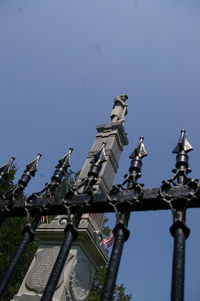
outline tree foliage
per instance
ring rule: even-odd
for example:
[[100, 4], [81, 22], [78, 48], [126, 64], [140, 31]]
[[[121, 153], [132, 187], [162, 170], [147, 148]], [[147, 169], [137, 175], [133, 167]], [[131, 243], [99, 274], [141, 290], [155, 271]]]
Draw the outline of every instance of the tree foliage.
[[[14, 253], [18, 246], [20, 240], [22, 236], [23, 229], [26, 222], [26, 218], [7, 218], [4, 222], [1, 228], [0, 233], [0, 277], [2, 277], [8, 265], [11, 260]], [[5, 301], [11, 300], [14, 294], [16, 294], [22, 282], [28, 268], [38, 247], [36, 242], [31, 242], [28, 247], [21, 260], [13, 279], [10, 283], [6, 292], [2, 300]]]
[[80, 172], [75, 172], [70, 169], [69, 169], [67, 173], [65, 175], [63, 179], [58, 187], [55, 192], [56, 195], [58, 196], [62, 196], [64, 197], [69, 190], [70, 188], [71, 190], [73, 186], [75, 182], [75, 181], [78, 176]]
[[[23, 229], [26, 223], [26, 218], [6, 218], [3, 223], [0, 229], [0, 280], [3, 276], [5, 271], [11, 260], [14, 253], [17, 248], [21, 238]], [[29, 245], [21, 260], [14, 277], [10, 283], [6, 292], [2, 300], [5, 301], [11, 300], [14, 294], [16, 294], [30, 264], [37, 249], [37, 245], [35, 241], [29, 244]], [[4, 182], [0, 187], [0, 195], [7, 191], [14, 185], [13, 183], [15, 175], [16, 169], [14, 165], [9, 174], [8, 181], [4, 181]], [[24, 197], [22, 194], [20, 197]]]

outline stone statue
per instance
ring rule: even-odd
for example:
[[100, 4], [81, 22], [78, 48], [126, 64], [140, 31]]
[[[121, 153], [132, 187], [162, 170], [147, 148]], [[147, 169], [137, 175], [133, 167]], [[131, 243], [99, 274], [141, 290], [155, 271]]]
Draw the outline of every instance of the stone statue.
[[123, 95], [115, 97], [114, 100], [113, 111], [112, 109], [111, 116], [110, 115], [112, 123], [119, 122], [123, 122], [126, 120], [124, 119], [125, 115], [128, 113], [127, 106], [128, 108], [128, 103], [126, 101], [128, 98], [128, 96], [124, 94]]

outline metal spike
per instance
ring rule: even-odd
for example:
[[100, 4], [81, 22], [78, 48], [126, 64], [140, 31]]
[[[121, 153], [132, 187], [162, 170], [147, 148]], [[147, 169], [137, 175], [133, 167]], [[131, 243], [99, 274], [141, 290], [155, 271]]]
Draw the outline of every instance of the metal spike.
[[144, 138], [145, 137], [141, 136], [139, 142], [138, 146], [135, 149], [131, 154], [129, 157], [131, 159], [136, 159], [134, 158], [139, 157], [141, 159], [149, 154], [147, 152], [146, 150], [143, 142]]
[[56, 168], [52, 177], [51, 178], [51, 182], [45, 184], [45, 188], [40, 191], [41, 192], [33, 193], [30, 197], [29, 195], [29, 199], [36, 198], [34, 197], [39, 196], [44, 193], [45, 193], [49, 196], [54, 194], [54, 192], [60, 183], [65, 173], [70, 165], [70, 162], [71, 154], [73, 150], [73, 148], [69, 148], [68, 152], [64, 155], [64, 157], [59, 160], [58, 163], [55, 168]]
[[103, 142], [101, 147], [97, 153], [95, 155], [94, 153], [94, 158], [92, 159], [90, 163], [95, 164], [102, 163], [106, 161], [107, 160], [106, 157], [105, 147], [106, 143], [104, 142]]
[[73, 148], [69, 148], [69, 150], [62, 159], [59, 160], [59, 164], [55, 167], [58, 168], [60, 169], [61, 168], [65, 170], [69, 167], [70, 167], [70, 164], [71, 154], [73, 150]]
[[42, 155], [39, 153], [37, 157], [30, 163], [27, 165], [26, 164], [26, 168], [24, 172], [24, 173], [28, 173], [27, 172], [31, 174], [31, 177], [32, 175], [34, 178], [35, 174], [35, 173], [38, 169], [38, 164], [40, 159]]
[[30, 163], [26, 165], [26, 168], [23, 173], [17, 184], [4, 194], [3, 197], [4, 199], [9, 198], [13, 199], [14, 197], [18, 197], [21, 192], [23, 192], [23, 191], [28, 184], [31, 179], [31, 175], [33, 178], [35, 175], [35, 173], [38, 169], [38, 164], [39, 160], [42, 155], [41, 154], [37, 154], [39, 155]]
[[13, 156], [10, 161], [6, 164], [4, 166], [0, 167], [0, 178], [2, 177], [6, 177], [9, 173], [10, 172], [10, 168], [12, 164], [15, 159]]
[[105, 147], [106, 143], [104, 142], [103, 142], [101, 147], [97, 153], [93, 155], [93, 159], [89, 162], [91, 163], [90, 169], [87, 176], [80, 184], [76, 186], [75, 184], [74, 189], [74, 190], [79, 193], [83, 192], [86, 193], [90, 193], [96, 189], [93, 186], [96, 184], [98, 176], [102, 167], [102, 164], [107, 160], [106, 157]]
[[185, 131], [183, 128], [181, 131], [181, 135], [179, 140], [177, 146], [174, 148], [173, 153], [177, 153], [177, 154], [181, 152], [182, 151], [184, 151], [186, 153], [192, 150], [193, 150], [193, 148], [190, 144], [185, 136]]
[[139, 190], [141, 191], [141, 186], [143, 186], [143, 184], [137, 184], [137, 181], [141, 176], [142, 158], [148, 155], [143, 142], [144, 138], [145, 137], [140, 137], [138, 146], [135, 149], [129, 157], [131, 160], [132, 158], [129, 170], [129, 174], [127, 174], [124, 176], [125, 180], [120, 184], [116, 186], [113, 186], [113, 188], [111, 191], [112, 194], [115, 191], [119, 191], [119, 188], [131, 190], [136, 188], [136, 185], [140, 185], [137, 187], [140, 187]]

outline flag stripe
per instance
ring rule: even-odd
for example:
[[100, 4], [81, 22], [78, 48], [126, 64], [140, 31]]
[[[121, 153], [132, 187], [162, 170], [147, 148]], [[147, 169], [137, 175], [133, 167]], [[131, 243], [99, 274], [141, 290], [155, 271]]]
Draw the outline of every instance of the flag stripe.
[[89, 216], [90, 217], [94, 219], [98, 216], [98, 213], [90, 213]]
[[46, 218], [44, 217], [46, 216], [41, 216], [40, 221], [40, 223], [44, 223]]
[[112, 243], [113, 245], [114, 239], [115, 239], [114, 234], [112, 234], [107, 238], [103, 239], [103, 242], [102, 242], [105, 248], [106, 245], [108, 249], [110, 246], [111, 248]]

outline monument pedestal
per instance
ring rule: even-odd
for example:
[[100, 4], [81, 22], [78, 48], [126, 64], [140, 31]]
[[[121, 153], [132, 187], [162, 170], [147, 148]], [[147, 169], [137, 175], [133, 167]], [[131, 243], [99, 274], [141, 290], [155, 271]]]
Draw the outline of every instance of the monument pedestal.
[[[91, 224], [88, 219], [83, 218], [80, 223], [78, 239], [74, 243], [71, 249], [53, 297], [53, 301], [59, 301], [63, 300], [74, 301], [82, 301], [87, 300], [97, 266], [107, 264], [107, 253], [102, 245], [102, 239], [101, 235], [94, 231], [94, 225]], [[41, 224], [37, 231], [37, 236], [40, 240], [40, 245], [17, 295], [13, 299], [12, 301], [39, 301], [45, 288], [53, 266], [60, 249], [64, 235], [64, 230], [66, 223], [66, 218], [63, 216], [59, 216], [59, 218], [55, 218], [50, 224]]]

